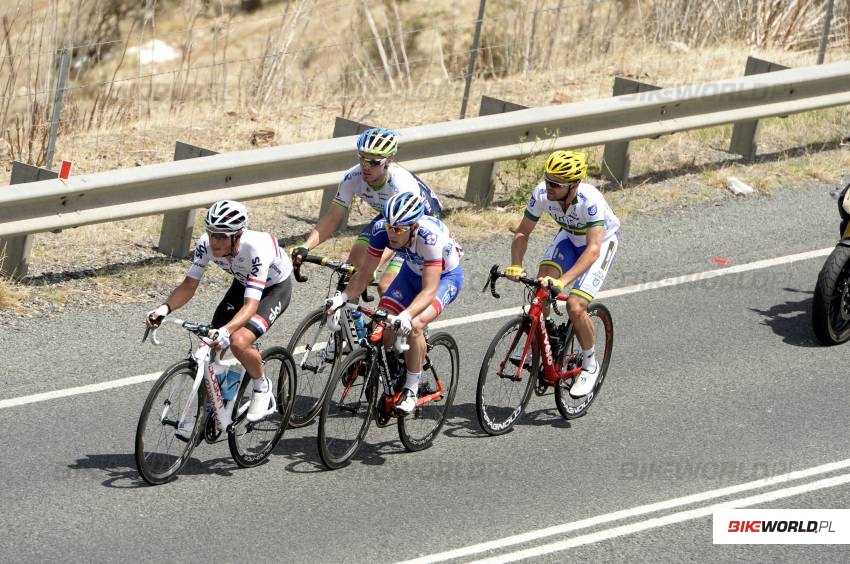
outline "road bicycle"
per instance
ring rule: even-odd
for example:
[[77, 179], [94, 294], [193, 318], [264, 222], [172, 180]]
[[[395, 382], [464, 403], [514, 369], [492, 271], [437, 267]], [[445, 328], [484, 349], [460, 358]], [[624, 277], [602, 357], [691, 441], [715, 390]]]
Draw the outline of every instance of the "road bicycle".
[[346, 357], [335, 370], [328, 384], [320, 415], [318, 440], [321, 460], [331, 470], [348, 465], [364, 439], [373, 417], [379, 427], [389, 426], [395, 418], [397, 422], [400, 440], [408, 451], [419, 451], [430, 446], [444, 424], [456, 391], [459, 372], [459, 353], [455, 340], [446, 333], [426, 334], [426, 350], [415, 410], [404, 417], [395, 414], [394, 407], [401, 394], [406, 372], [403, 353], [408, 346], [404, 338], [396, 337], [392, 350], [387, 352], [382, 343], [385, 328], [396, 325], [396, 317], [380, 309], [374, 310], [361, 306], [353, 306], [371, 319], [368, 338], [360, 339], [358, 348]]
[[[575, 299], [544, 286], [536, 279], [523, 276], [518, 280], [526, 286], [526, 302], [522, 314], [511, 319], [499, 329], [486, 351], [479, 374], [476, 393], [476, 409], [479, 422], [483, 430], [491, 435], [499, 435], [510, 431], [527, 406], [533, 389], [537, 395], [543, 395], [553, 387], [557, 410], [566, 419], [573, 419], [583, 416], [597, 396], [606, 376], [611, 357], [613, 342], [613, 324], [610, 312], [603, 304], [595, 301], [588, 306], [588, 313], [595, 329], [595, 349], [600, 367], [600, 374], [591, 392], [579, 398], [570, 397], [569, 390], [582, 367], [582, 352], [569, 319], [558, 326], [547, 327], [544, 310], [548, 304], [559, 316], [558, 302]], [[495, 299], [500, 297], [495, 288], [497, 279], [507, 276], [495, 264], [491, 269], [484, 291], [489, 287]]]
[[[218, 354], [212, 347], [217, 332], [210, 325], [190, 322], [174, 318], [165, 318], [163, 322], [179, 325], [189, 332], [189, 350], [187, 358], [167, 368], [152, 387], [138, 420], [135, 442], [135, 457], [140, 476], [151, 485], [163, 484], [174, 478], [187, 463], [194, 448], [203, 440], [209, 443], [219, 442], [225, 433], [233, 460], [242, 468], [257, 466], [267, 458], [281, 439], [292, 407], [295, 373], [295, 364], [290, 354], [282, 347], [272, 347], [262, 352], [265, 373], [275, 391], [278, 408], [276, 412], [256, 422], [249, 422], [246, 418], [251, 399], [253, 386], [251, 378], [244, 374], [234, 398], [225, 402], [213, 366]], [[155, 330], [146, 329], [142, 342], [150, 335], [153, 343], [160, 344]], [[177, 435], [178, 428], [187, 436]], [[192, 335], [197, 336], [197, 347]]]
[[[295, 330], [287, 347], [295, 360], [297, 369], [296, 388], [293, 408], [289, 426], [295, 428], [302, 427], [310, 423], [320, 411], [329, 379], [341, 357], [354, 349], [357, 341], [357, 328], [350, 308], [341, 308], [332, 316], [326, 315], [326, 308], [319, 308], [308, 313]], [[355, 270], [354, 266], [345, 262], [308, 254], [301, 262], [319, 265], [331, 270], [327, 296], [331, 296], [333, 291], [340, 292], [344, 290]], [[301, 264], [294, 267], [293, 275], [298, 282], [306, 282], [308, 278], [301, 273]], [[373, 297], [365, 290], [360, 298], [365, 302], [373, 301]]]

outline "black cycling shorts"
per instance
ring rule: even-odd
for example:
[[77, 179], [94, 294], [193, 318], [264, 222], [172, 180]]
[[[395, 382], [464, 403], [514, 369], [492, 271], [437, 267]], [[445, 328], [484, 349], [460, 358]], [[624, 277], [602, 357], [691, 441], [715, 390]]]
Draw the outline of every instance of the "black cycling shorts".
[[[265, 334], [278, 317], [287, 309], [290, 302], [292, 285], [291, 276], [276, 285], [266, 287], [263, 292], [256, 313], [245, 326], [258, 338]], [[215, 328], [219, 328], [227, 324], [242, 307], [244, 303], [245, 286], [235, 279], [215, 311], [211, 324]]]

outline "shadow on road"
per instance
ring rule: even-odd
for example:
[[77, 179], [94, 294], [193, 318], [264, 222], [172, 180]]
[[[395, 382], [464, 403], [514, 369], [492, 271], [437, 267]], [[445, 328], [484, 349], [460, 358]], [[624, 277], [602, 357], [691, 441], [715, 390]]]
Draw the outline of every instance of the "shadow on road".
[[788, 301], [776, 304], [767, 309], [749, 308], [750, 310], [764, 316], [762, 323], [770, 327], [776, 335], [780, 336], [785, 344], [808, 348], [820, 346], [813, 332], [811, 319], [812, 297], [813, 292], [794, 289], [784, 288], [786, 292], [801, 294], [805, 297], [797, 301]]
[[[67, 466], [71, 469], [78, 470], [96, 470], [104, 473], [107, 477], [102, 483], [105, 487], [118, 488], [134, 488], [147, 486], [138, 473], [134, 454], [90, 454]], [[181, 476], [204, 475], [230, 476], [240, 469], [230, 457], [217, 458], [203, 461], [193, 456], [175, 479], [179, 480]]]

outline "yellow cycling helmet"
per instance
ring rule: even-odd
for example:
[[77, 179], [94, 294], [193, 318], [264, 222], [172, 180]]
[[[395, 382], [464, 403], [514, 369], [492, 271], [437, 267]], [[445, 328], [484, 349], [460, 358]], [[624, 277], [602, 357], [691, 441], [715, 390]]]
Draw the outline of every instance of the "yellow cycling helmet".
[[559, 182], [572, 182], [586, 178], [587, 164], [587, 157], [586, 153], [575, 151], [568, 151], [560, 150], [552, 153], [547, 159], [545, 165], [545, 175], [552, 180]]

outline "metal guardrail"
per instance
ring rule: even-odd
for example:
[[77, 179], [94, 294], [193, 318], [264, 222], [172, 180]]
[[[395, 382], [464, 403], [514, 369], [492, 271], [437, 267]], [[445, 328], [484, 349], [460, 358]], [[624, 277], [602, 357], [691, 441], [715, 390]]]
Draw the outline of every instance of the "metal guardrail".
[[[682, 131], [808, 111], [850, 103], [850, 61], [786, 70], [702, 84], [662, 89], [558, 106], [530, 108], [507, 113], [400, 129], [400, 160], [414, 173], [465, 167], [478, 163], [516, 159], [557, 149], [577, 148], [651, 137]], [[5, 238], [65, 228], [202, 207], [224, 198], [248, 200], [334, 187], [353, 161], [353, 137], [341, 138], [208, 156], [200, 158], [76, 176], [66, 180], [47, 180], [0, 189], [0, 236]]]

